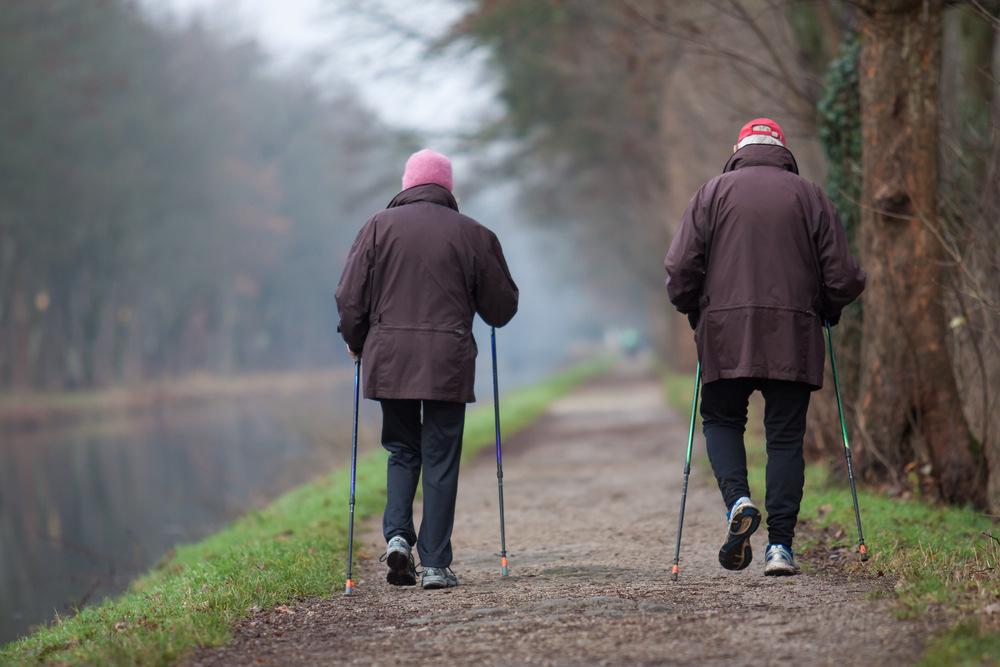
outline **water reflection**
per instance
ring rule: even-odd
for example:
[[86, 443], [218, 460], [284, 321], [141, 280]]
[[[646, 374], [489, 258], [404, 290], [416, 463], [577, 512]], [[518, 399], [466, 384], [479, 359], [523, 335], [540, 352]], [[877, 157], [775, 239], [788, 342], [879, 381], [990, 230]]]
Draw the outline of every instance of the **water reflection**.
[[[349, 461], [353, 374], [346, 369], [287, 385], [255, 390], [252, 395], [198, 401], [161, 401], [140, 415], [101, 419], [54, 432], [0, 434], [0, 643], [25, 633], [32, 626], [127, 588], [129, 581], [146, 571], [176, 544], [201, 539], [252, 508], [260, 506], [286, 490]], [[554, 363], [511, 363], [511, 355], [501, 355], [501, 385], [504, 391], [546, 374]], [[477, 322], [476, 335], [480, 342], [476, 394], [484, 404], [492, 401], [489, 330]], [[362, 408], [362, 450], [376, 447], [381, 414], [377, 404], [366, 400]]]
[[[347, 460], [349, 446], [350, 380], [349, 373], [317, 390], [314, 386], [299, 393], [207, 401], [199, 406], [158, 405], [150, 413], [117, 423], [111, 421], [50, 434], [1, 435], [0, 450], [0, 642], [11, 640], [34, 625], [125, 588], [131, 579], [145, 571], [177, 543], [201, 539], [234, 518], [302, 482]], [[377, 411], [368, 408], [366, 421], [370, 423]], [[365, 440], [369, 447], [373, 430], [367, 427]]]

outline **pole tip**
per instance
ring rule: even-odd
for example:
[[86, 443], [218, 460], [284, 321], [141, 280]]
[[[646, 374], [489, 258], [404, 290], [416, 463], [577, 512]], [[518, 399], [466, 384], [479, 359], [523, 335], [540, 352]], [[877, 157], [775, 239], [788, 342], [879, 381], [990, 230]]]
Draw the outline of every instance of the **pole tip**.
[[501, 556], [501, 577], [507, 577], [509, 573], [508, 566], [508, 561], [506, 556]]
[[672, 581], [676, 581], [678, 580], [679, 572], [679, 567], [676, 563], [672, 566], [671, 573], [671, 579]]
[[353, 594], [355, 589], [354, 583], [351, 579], [347, 579], [345, 583], [345, 595], [349, 595]]
[[869, 557], [867, 546], [863, 543], [859, 544], [859, 549], [860, 557], [861, 561], [868, 561]]

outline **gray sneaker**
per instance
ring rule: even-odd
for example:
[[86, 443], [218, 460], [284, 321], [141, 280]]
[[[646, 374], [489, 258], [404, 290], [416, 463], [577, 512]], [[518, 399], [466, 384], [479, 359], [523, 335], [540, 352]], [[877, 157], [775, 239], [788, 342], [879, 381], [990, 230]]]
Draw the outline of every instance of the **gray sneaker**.
[[769, 544], [766, 549], [764, 574], [767, 576], [788, 576], [798, 574], [800, 570], [799, 566], [795, 562], [793, 553], [791, 549], [781, 544]]
[[458, 586], [459, 582], [457, 576], [452, 572], [450, 568], [441, 568], [427, 567], [423, 570], [421, 582], [423, 588], [427, 590], [448, 588]]
[[386, 553], [382, 558], [386, 563], [388, 569], [386, 578], [388, 583], [398, 586], [411, 586], [416, 585], [416, 579], [417, 575], [414, 561], [411, 551], [411, 547], [403, 536], [395, 536], [389, 540]]

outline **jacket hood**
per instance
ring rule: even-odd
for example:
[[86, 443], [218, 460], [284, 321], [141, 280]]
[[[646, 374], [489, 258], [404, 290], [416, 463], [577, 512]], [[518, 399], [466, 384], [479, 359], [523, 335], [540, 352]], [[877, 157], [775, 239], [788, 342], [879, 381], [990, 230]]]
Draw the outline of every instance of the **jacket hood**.
[[792, 153], [786, 148], [782, 146], [762, 144], [749, 144], [735, 151], [727, 162], [723, 170], [724, 173], [751, 166], [769, 166], [781, 168], [798, 175], [799, 173], [796, 161]]
[[457, 201], [452, 193], [443, 186], [435, 184], [421, 184], [402, 191], [391, 200], [386, 208], [393, 208], [417, 202], [427, 202], [447, 207], [459, 211]]

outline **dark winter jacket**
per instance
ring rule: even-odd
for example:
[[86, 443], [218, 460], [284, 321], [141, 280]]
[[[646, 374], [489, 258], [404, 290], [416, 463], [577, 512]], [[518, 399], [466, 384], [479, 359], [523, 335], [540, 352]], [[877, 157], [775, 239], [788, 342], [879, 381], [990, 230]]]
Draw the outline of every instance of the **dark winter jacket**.
[[379, 212], [364, 225], [350, 251], [336, 293], [341, 333], [351, 350], [363, 353], [364, 396], [373, 399], [419, 399], [464, 402], [474, 402], [474, 381], [477, 347], [471, 331], [473, 318], [477, 311], [489, 325], [503, 326], [516, 314], [519, 291], [510, 275], [498, 238], [476, 221], [459, 213], [456, 201], [448, 190], [438, 185], [417, 185], [398, 194], [384, 211]]
[[749, 145], [736, 151], [725, 166], [724, 173], [702, 186], [691, 200], [666, 257], [667, 289], [671, 301], [681, 313], [697, 315], [696, 341], [705, 383], [722, 378], [754, 377], [805, 382], [817, 388], [822, 386], [824, 362], [822, 319], [838, 320], [842, 309], [863, 292], [866, 276], [852, 256], [834, 206], [819, 187], [799, 176], [794, 158], [786, 148], [772, 145]]

